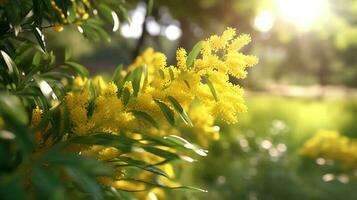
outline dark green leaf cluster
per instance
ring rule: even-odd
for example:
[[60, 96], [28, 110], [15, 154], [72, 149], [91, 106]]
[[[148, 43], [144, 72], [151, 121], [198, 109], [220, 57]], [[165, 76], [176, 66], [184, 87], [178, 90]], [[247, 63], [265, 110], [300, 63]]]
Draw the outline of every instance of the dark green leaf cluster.
[[0, 2], [0, 47], [9, 54], [13, 54], [17, 46], [13, 42], [14, 40], [23, 41], [28, 40], [38, 43], [41, 48], [46, 52], [46, 45], [44, 35], [42, 31], [47, 28], [53, 28], [57, 31], [61, 31], [64, 25], [68, 25], [77, 27], [79, 31], [89, 38], [96, 41], [103, 40], [109, 40], [106, 24], [111, 24], [113, 31], [118, 31], [119, 21], [128, 21], [128, 17], [124, 1], [110, 0], [6, 0]]
[[[1, 199], [67, 199], [71, 198], [86, 199], [132, 199], [131, 195], [121, 190], [106, 187], [98, 182], [97, 177], [113, 177], [114, 171], [125, 169], [126, 175], [121, 179], [139, 183], [145, 183], [148, 190], [155, 187], [172, 188], [156, 181], [140, 180], [134, 175], [143, 170], [157, 176], [169, 176], [157, 166], [177, 160], [195, 161], [185, 154], [194, 153], [201, 156], [205, 156], [206, 152], [195, 145], [178, 136], [168, 136], [164, 137], [154, 136], [141, 132], [142, 138], [138, 140], [128, 137], [126, 133], [115, 135], [102, 132], [80, 137], [75, 135], [72, 131], [69, 112], [64, 100], [66, 95], [71, 88], [75, 76], [89, 77], [89, 72], [85, 67], [71, 60], [70, 50], [66, 50], [63, 58], [58, 57], [51, 51], [46, 48], [46, 40], [43, 30], [47, 28], [53, 28], [58, 31], [65, 25], [74, 26], [88, 38], [96, 41], [109, 39], [106, 24], [111, 24], [113, 32], [117, 30], [119, 21], [128, 21], [125, 1], [109, 0], [9, 0], [0, 2], [0, 193]], [[124, 67], [120, 65], [114, 74], [113, 81], [119, 88], [118, 97], [126, 104], [138, 94], [147, 81], [147, 70], [146, 66], [138, 68], [123, 77], [119, 76]], [[109, 161], [103, 162], [94, 156], [90, 157], [82, 156], [80, 151], [81, 147], [88, 147], [98, 145], [105, 147], [112, 147], [123, 153]], [[155, 101], [171, 124], [175, 124], [175, 110], [186, 124], [193, 125], [187, 114], [176, 99], [172, 97], [167, 97], [174, 110], [160, 101]], [[160, 163], [152, 163], [126, 156], [124, 154], [137, 151], [139, 149], [165, 159]], [[132, 110], [132, 114], [158, 129], [161, 125], [151, 116], [145, 112]], [[94, 100], [99, 95], [95, 88], [91, 86], [92, 99], [88, 107], [88, 116], [94, 108]], [[133, 93], [123, 86], [128, 80], [132, 83]], [[158, 147], [176, 149], [175, 153]], [[41, 111], [41, 116], [36, 116], [34, 109]], [[197, 189], [192, 187], [180, 186], [175, 188]], [[143, 78], [144, 85], [140, 86]]]

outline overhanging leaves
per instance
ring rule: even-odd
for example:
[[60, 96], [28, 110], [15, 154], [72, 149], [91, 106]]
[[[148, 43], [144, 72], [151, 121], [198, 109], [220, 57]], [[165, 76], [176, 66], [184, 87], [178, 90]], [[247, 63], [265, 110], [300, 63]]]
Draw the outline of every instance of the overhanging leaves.
[[192, 126], [193, 126], [192, 122], [188, 115], [177, 100], [173, 97], [171, 96], [169, 96], [167, 97], [170, 102], [174, 108], [178, 113], [181, 118], [187, 125]]
[[156, 100], [154, 100], [157, 105], [158, 105], [168, 122], [173, 126], [175, 126], [175, 120], [174, 113], [167, 105], [163, 103], [158, 100], [154, 99]]

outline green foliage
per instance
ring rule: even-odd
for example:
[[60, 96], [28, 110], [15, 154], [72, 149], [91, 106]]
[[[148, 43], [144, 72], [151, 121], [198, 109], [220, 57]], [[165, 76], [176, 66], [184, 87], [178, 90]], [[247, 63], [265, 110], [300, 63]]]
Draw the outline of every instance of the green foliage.
[[[64, 58], [55, 55], [53, 51], [47, 49], [46, 35], [42, 34], [44, 29], [53, 28], [60, 32], [64, 25], [77, 27], [84, 36], [93, 41], [109, 40], [108, 28], [105, 23], [112, 24], [117, 30], [118, 21], [128, 21], [125, 1], [108, 0], [94, 1], [44, 0], [40, 1], [36, 0], [30, 1], [10, 0], [12, 1], [0, 1], [0, 50], [1, 54], [0, 63], [0, 191], [1, 199], [52, 199], [56, 200], [73, 198], [86, 199], [133, 199], [132, 195], [113, 188], [109, 189], [98, 183], [97, 177], [112, 177], [115, 167], [145, 171], [158, 176], [169, 176], [157, 166], [176, 160], [187, 161], [194, 161], [188, 155], [195, 154], [202, 156], [204, 151], [180, 137], [167, 137], [153, 136], [142, 133], [143, 139], [132, 139], [124, 135], [116, 135], [105, 133], [94, 133], [89, 136], [77, 136], [72, 132], [69, 117], [69, 112], [64, 100], [67, 93], [71, 87], [74, 76], [80, 75], [83, 79], [89, 76], [87, 68], [71, 59], [71, 49], [65, 50]], [[137, 151], [145, 151], [163, 158], [162, 162], [154, 164], [122, 155], [115, 158], [109, 163], [105, 163], [95, 158], [82, 156], [75, 151], [78, 145], [98, 145], [115, 148], [124, 154]], [[119, 66], [112, 79], [119, 89], [118, 94], [126, 106], [132, 98], [137, 97], [138, 93], [145, 85], [141, 85], [142, 80], [147, 81], [147, 70], [146, 66], [138, 68], [124, 77], [120, 76], [124, 66]], [[170, 124], [175, 125], [175, 113], [169, 106], [161, 102], [156, 101]], [[160, 127], [156, 119], [144, 112], [132, 110], [133, 114], [156, 128]], [[187, 123], [192, 123], [179, 103], [173, 98], [168, 98], [180, 117]], [[88, 106], [88, 117], [92, 114], [94, 107], [93, 103], [99, 92], [90, 83], [91, 101]], [[148, 189], [156, 187], [171, 188], [162, 184], [154, 182], [146, 182]], [[132, 82], [133, 94], [123, 86], [128, 80]], [[36, 119], [35, 109], [42, 110], [42, 117], [37, 116], [37, 122], [30, 121]], [[158, 148], [158, 146], [180, 150], [175, 152]], [[200, 190], [192, 187], [176, 186], [176, 190], [182, 188]], [[144, 182], [133, 178], [134, 182]]]

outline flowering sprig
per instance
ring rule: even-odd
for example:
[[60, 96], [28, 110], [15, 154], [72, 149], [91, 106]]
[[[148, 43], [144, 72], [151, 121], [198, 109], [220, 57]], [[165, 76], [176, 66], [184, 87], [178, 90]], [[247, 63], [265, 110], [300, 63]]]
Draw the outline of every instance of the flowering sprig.
[[[214, 124], [215, 119], [220, 118], [229, 123], [237, 123], [237, 114], [246, 110], [243, 98], [243, 91], [241, 87], [229, 81], [230, 76], [240, 79], [246, 78], [246, 68], [258, 63], [256, 57], [237, 52], [251, 40], [247, 35], [235, 37], [236, 33], [234, 29], [229, 28], [220, 36], [213, 36], [206, 40], [199, 42], [188, 55], [184, 49], [180, 48], [176, 52], [177, 66], [166, 66], [166, 56], [149, 48], [130, 65], [127, 70], [117, 69], [114, 74], [111, 82], [105, 82], [101, 76], [90, 79], [83, 77], [74, 78], [72, 91], [66, 94], [65, 101], [69, 116], [71, 127], [70, 137], [80, 137], [86, 141], [88, 137], [94, 137], [93, 142], [86, 142], [76, 150], [84, 156], [88, 156], [117, 165], [115, 172], [111, 177], [99, 177], [98, 179], [103, 185], [129, 191], [133, 189], [141, 191], [148, 190], [147, 184], [153, 184], [158, 187], [168, 187], [172, 188], [183, 187], [179, 184], [169, 179], [174, 177], [174, 171], [169, 161], [173, 159], [193, 160], [178, 151], [177, 146], [171, 146], [161, 140], [157, 142], [158, 138], [163, 137], [172, 141], [179, 142], [184, 149], [190, 149], [199, 155], [205, 156], [206, 152], [181, 137], [196, 138], [201, 145], [207, 146], [209, 139], [219, 139], [219, 130]], [[124, 140], [130, 143], [131, 150], [111, 144], [113, 139]], [[128, 166], [134, 166], [143, 170], [133, 176], [128, 177], [125, 172]], [[99, 141], [106, 141], [103, 145]]]

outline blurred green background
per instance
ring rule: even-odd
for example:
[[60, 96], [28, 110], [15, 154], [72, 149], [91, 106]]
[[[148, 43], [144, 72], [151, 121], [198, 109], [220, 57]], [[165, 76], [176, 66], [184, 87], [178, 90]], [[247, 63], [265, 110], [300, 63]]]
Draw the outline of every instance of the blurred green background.
[[357, 137], [357, 0], [211, 0], [155, 0], [150, 13], [148, 13], [148, 1], [133, 0], [129, 2], [131, 24], [121, 23], [119, 31], [113, 33], [111, 42], [93, 43], [83, 38], [75, 27], [66, 27], [63, 32], [54, 34], [52, 30], [47, 30], [47, 35], [54, 41], [51, 48], [56, 51], [64, 47], [72, 47], [75, 58], [91, 70], [92, 74], [109, 73], [120, 63], [128, 64], [144, 49], [150, 46], [168, 55], [168, 63], [175, 63], [175, 49], [180, 46], [190, 50], [195, 42], [213, 34], [220, 34], [227, 26], [237, 28], [238, 32], [251, 34], [253, 42], [242, 51], [260, 57], [260, 63], [249, 71], [248, 79], [238, 82], [246, 88], [246, 100], [250, 112], [241, 115], [239, 124], [232, 126], [221, 124], [221, 141], [211, 143], [209, 156], [189, 167], [184, 167], [179, 177], [185, 184], [198, 186], [208, 190], [208, 194], [185, 191], [173, 192], [169, 199], [234, 199], [263, 200], [310, 199], [357, 199], [357, 171], [341, 169], [335, 163], [327, 161], [319, 162], [303, 158], [298, 155], [298, 150], [306, 140], [319, 130], [336, 130], [351, 137]]

